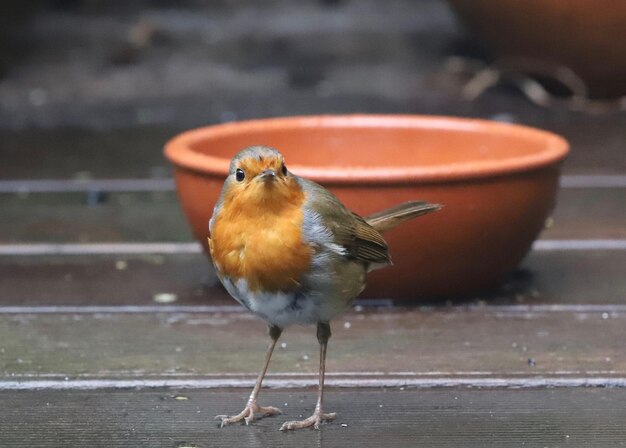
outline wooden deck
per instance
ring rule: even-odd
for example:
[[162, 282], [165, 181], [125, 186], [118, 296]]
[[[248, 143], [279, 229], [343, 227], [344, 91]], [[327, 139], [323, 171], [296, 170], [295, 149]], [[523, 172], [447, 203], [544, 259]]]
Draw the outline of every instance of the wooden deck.
[[[329, 349], [326, 409], [338, 412], [338, 419], [319, 430], [284, 434], [277, 431], [283, 421], [311, 413], [315, 400], [317, 346], [313, 327], [288, 328], [273, 359], [260, 403], [281, 407], [285, 415], [219, 430], [213, 415], [240, 411], [259, 368], [266, 344], [264, 324], [245, 312], [221, 289], [207, 259], [199, 251], [178, 208], [170, 170], [160, 151], [166, 139], [183, 129], [199, 124], [189, 111], [201, 111], [199, 98], [172, 94], [167, 98], [180, 108], [180, 115], [162, 125], [130, 120], [120, 127], [118, 113], [144, 100], [131, 98], [119, 111], [109, 101], [75, 99], [78, 112], [59, 117], [54, 106], [42, 105], [31, 127], [10, 115], [8, 87], [21, 88], [10, 76], [0, 84], [0, 182], [0, 403], [0, 447], [114, 447], [313, 446], [626, 447], [626, 114], [590, 115], [559, 109], [540, 109], [512, 90], [494, 89], [469, 104], [458, 97], [459, 82], [442, 71], [442, 65], [457, 28], [437, 1], [423, 1], [424, 12], [434, 21], [415, 19], [416, 35], [400, 18], [412, 2], [399, 0], [389, 16], [402, 25], [382, 34], [368, 34], [368, 27], [390, 27], [364, 20], [376, 3], [345, 2], [335, 7], [339, 18], [352, 13], [345, 32], [356, 57], [327, 61], [325, 80], [339, 91], [329, 98], [297, 77], [299, 60], [282, 61], [292, 73], [268, 103], [256, 98], [249, 110], [246, 86], [201, 96], [213, 108], [202, 119], [214, 123], [221, 103], [239, 117], [331, 112], [395, 112], [428, 113], [507, 119], [559, 132], [571, 141], [572, 153], [566, 163], [553, 224], [545, 230], [524, 263], [499, 286], [474, 296], [396, 304], [388, 300], [362, 301], [335, 323]], [[278, 1], [275, 17], [305, 17], [321, 25], [332, 9], [318, 5], [300, 13]], [[379, 93], [361, 89], [382, 62], [396, 83]], [[302, 47], [302, 37], [291, 28], [272, 52]], [[302, 49], [307, 54], [329, 48], [323, 39]], [[176, 23], [163, 19], [160, 26], [176, 28]], [[417, 81], [407, 82], [407, 72], [415, 73]], [[243, 54], [250, 42], [240, 37]], [[340, 82], [351, 73], [355, 83]], [[429, 37], [430, 46], [415, 43]], [[256, 68], [243, 64], [242, 73]]]
[[[436, 390], [360, 389], [330, 389], [326, 406], [340, 413], [335, 423], [324, 425], [320, 431], [303, 431], [284, 434], [276, 430], [286, 416], [263, 419], [250, 426], [235, 426], [220, 430], [212, 421], [212, 416], [227, 409], [234, 410], [248, 395], [242, 390], [155, 390], [55, 391], [3, 392], [3, 408], [11, 408], [13, 412], [4, 412], [0, 424], [2, 446], [51, 448], [75, 446], [156, 447], [209, 447], [218, 446], [293, 447], [414, 446], [442, 447], [461, 446], [470, 448], [531, 446], [624, 447], [624, 430], [626, 389], [580, 388], [519, 390], [488, 390], [452, 389]], [[265, 402], [279, 405], [292, 417], [309, 413], [315, 397], [314, 391], [282, 390], [264, 393]]]

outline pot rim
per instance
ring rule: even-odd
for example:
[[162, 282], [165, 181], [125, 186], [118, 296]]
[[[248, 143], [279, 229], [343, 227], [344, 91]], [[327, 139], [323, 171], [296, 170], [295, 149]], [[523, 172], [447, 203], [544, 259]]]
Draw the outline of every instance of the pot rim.
[[284, 117], [248, 120], [207, 126], [186, 131], [174, 137], [165, 144], [165, 156], [177, 167], [197, 172], [227, 177], [230, 159], [199, 153], [191, 148], [197, 142], [237, 134], [279, 129], [310, 128], [374, 128], [422, 129], [458, 132], [486, 132], [499, 135], [515, 135], [519, 138], [536, 141], [544, 140], [544, 147], [540, 152], [502, 159], [473, 161], [424, 166], [368, 167], [351, 167], [313, 166], [289, 164], [291, 171], [303, 177], [329, 184], [370, 183], [438, 182], [491, 177], [543, 168], [562, 161], [569, 152], [569, 144], [564, 138], [554, 133], [526, 126], [485, 120], [442, 116], [357, 114], [353, 115], [324, 115]]

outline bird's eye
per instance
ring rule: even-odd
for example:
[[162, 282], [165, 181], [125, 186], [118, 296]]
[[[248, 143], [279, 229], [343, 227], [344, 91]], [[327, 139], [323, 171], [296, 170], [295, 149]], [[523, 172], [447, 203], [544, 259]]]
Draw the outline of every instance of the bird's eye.
[[235, 176], [236, 174], [236, 179], [238, 182], [242, 182], [244, 180], [245, 176], [245, 174], [243, 170], [239, 168], [236, 170]]
[[283, 162], [281, 169], [282, 175], [287, 175], [287, 168], [285, 164]]

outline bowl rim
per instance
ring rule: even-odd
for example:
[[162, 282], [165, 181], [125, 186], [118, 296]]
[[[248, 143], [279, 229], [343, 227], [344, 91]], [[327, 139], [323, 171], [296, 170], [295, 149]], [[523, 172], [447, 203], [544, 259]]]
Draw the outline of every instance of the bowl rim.
[[333, 184], [358, 183], [397, 183], [436, 182], [491, 177], [543, 168], [562, 161], [569, 152], [569, 144], [564, 138], [554, 133], [522, 125], [480, 119], [443, 116], [355, 114], [351, 115], [326, 115], [296, 116], [248, 120], [205, 126], [182, 132], [168, 141], [165, 146], [165, 156], [177, 167], [197, 172], [226, 177], [229, 169], [230, 159], [199, 153], [190, 147], [200, 141], [237, 134], [266, 130], [321, 127], [332, 128], [342, 127], [367, 128], [437, 129], [458, 132], [489, 132], [499, 134], [515, 134], [520, 138], [545, 141], [544, 149], [537, 153], [511, 157], [506, 159], [471, 161], [425, 166], [388, 167], [354, 167], [310, 166], [289, 164], [290, 171], [315, 181]]

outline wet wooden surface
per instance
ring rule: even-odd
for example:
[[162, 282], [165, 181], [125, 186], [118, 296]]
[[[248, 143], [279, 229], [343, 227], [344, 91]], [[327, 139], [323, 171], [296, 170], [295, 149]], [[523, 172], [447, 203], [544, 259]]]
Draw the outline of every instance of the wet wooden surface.
[[[0, 243], [17, 242], [83, 242], [164, 241], [187, 241], [191, 239], [191, 234], [182, 215], [174, 192], [122, 192], [95, 194], [87, 192], [14, 194], [0, 194], [0, 207], [3, 211], [3, 217], [0, 223]], [[626, 213], [624, 188], [563, 188], [559, 193], [558, 204], [553, 214], [553, 221], [543, 233], [541, 238], [552, 239], [593, 238], [626, 238]]]
[[249, 426], [235, 426], [219, 429], [212, 417], [223, 412], [235, 413], [247, 395], [243, 390], [147, 390], [4, 392], [0, 418], [0, 445], [15, 447], [67, 447], [71, 446], [124, 448], [129, 447], [202, 447], [225, 446], [268, 447], [381, 447], [521, 447], [624, 447], [623, 426], [626, 419], [626, 389], [588, 389], [574, 388], [545, 390], [427, 390], [411, 389], [329, 390], [326, 406], [339, 414], [337, 421], [323, 426], [321, 431], [278, 432], [281, 422], [311, 413], [315, 396], [313, 390], [263, 391], [262, 402], [282, 407], [284, 415], [260, 420]]
[[[65, 104], [54, 76], [0, 78], [0, 362], [0, 447], [52, 446], [163, 447], [256, 446], [588, 446], [609, 447], [626, 445], [626, 162], [626, 118], [624, 113], [597, 115], [534, 106], [511, 89], [494, 88], [473, 102], [460, 99], [461, 82], [443, 68], [457, 36], [454, 22], [438, 2], [424, 1], [424, 16], [404, 19], [408, 2], [399, 1], [370, 17], [376, 3], [344, 1], [335, 14], [321, 6], [295, 10], [280, 2], [270, 17], [277, 29], [266, 29], [257, 46], [239, 32], [211, 50], [232, 64], [232, 78], [249, 84], [223, 87], [230, 75], [217, 80], [194, 66], [210, 85], [191, 94], [162, 88], [153, 96], [140, 88], [115, 102], [91, 97], [82, 77], [73, 78], [82, 94]], [[317, 432], [278, 433], [280, 423], [313, 410], [317, 347], [313, 327], [288, 328], [273, 360], [261, 402], [281, 406], [286, 415], [219, 431], [212, 416], [239, 411], [248, 394], [266, 346], [265, 325], [241, 309], [219, 286], [207, 259], [194, 246], [172, 190], [171, 169], [160, 152], [165, 141], [178, 131], [201, 124], [250, 117], [324, 112], [386, 112], [448, 114], [518, 122], [563, 133], [572, 143], [556, 210], [537, 247], [501, 285], [471, 296], [397, 304], [384, 299], [361, 303], [334, 323], [329, 351], [327, 407], [340, 417]], [[324, 31], [316, 39], [282, 26], [305, 14]], [[324, 40], [332, 17], [350, 21], [341, 35], [346, 48]], [[119, 251], [134, 243], [173, 243], [174, 253]], [[56, 14], [49, 23], [89, 23], [101, 31], [104, 24], [93, 17]], [[165, 34], [176, 43], [179, 21], [160, 18]], [[394, 80], [378, 93], [370, 85], [381, 72]], [[150, 68], [165, 66], [167, 43], [158, 50]], [[301, 73], [301, 64], [322, 62], [319, 74]], [[218, 8], [214, 13], [226, 22], [246, 19]], [[38, 105], [38, 84], [50, 89], [49, 101]], [[265, 52], [280, 62], [265, 69], [258, 55]], [[130, 82], [134, 72], [123, 67], [109, 69]], [[154, 123], [146, 113], [152, 107], [168, 119]], [[199, 50], [196, 41], [175, 50], [178, 55]], [[95, 254], [89, 243], [104, 244], [109, 254]], [[72, 40], [64, 37], [58, 45], [67, 52]], [[18, 126], [27, 117], [38, 125]], [[22, 96], [33, 103], [20, 107]], [[290, 57], [302, 51], [306, 60]]]
[[[3, 306], [89, 306], [160, 305], [154, 298], [161, 293], [175, 294], [176, 305], [192, 306], [213, 305], [238, 305], [219, 285], [211, 265], [203, 253], [191, 254], [159, 254], [0, 256], [0, 282], [3, 288], [2, 301]], [[626, 264], [626, 250], [559, 250], [553, 251], [532, 251], [517, 270], [510, 274], [504, 282], [491, 290], [468, 297], [452, 297], [446, 301], [422, 299], [413, 304], [443, 306], [450, 304], [459, 305], [482, 303], [512, 305], [624, 304], [626, 281], [623, 268]]]
[[[530, 378], [551, 375], [618, 377], [626, 372], [623, 337], [626, 313], [602, 305], [592, 311], [558, 311], [542, 308], [534, 310], [501, 307], [468, 309], [372, 309], [348, 313], [334, 322], [327, 366], [332, 379], [332, 373], [405, 372], [408, 378], [421, 378], [425, 375], [498, 378], [521, 375]], [[247, 313], [218, 311], [189, 313], [180, 310], [166, 313], [110, 314], [104, 313], [20, 314], [0, 316], [0, 338], [3, 342], [3, 353], [0, 371], [11, 372], [11, 380], [30, 380], [44, 374], [48, 378], [148, 377], [185, 378], [190, 375], [245, 374], [251, 385], [268, 342], [265, 324]], [[318, 346], [313, 327], [293, 327], [285, 330], [281, 343], [272, 360], [271, 372], [298, 374], [316, 374]], [[313, 385], [317, 382], [314, 376], [308, 379]]]

